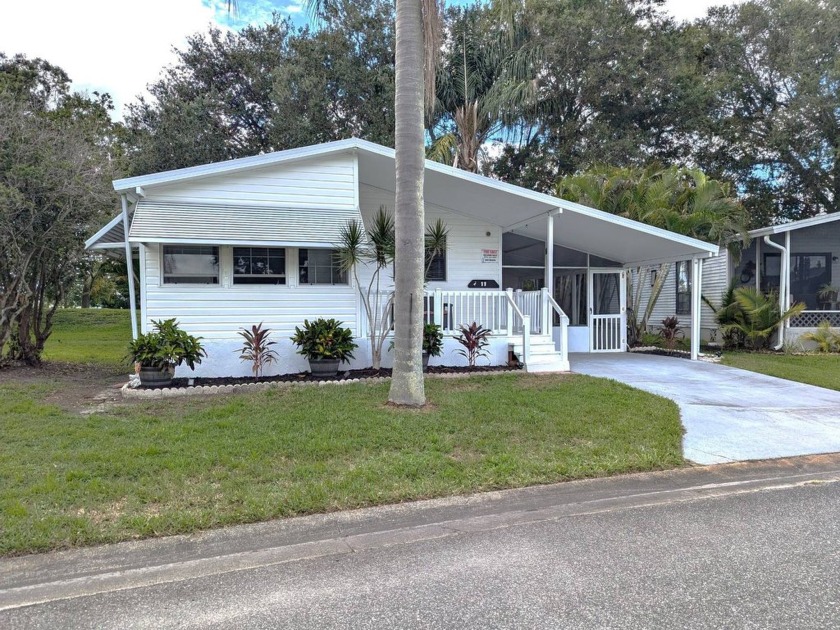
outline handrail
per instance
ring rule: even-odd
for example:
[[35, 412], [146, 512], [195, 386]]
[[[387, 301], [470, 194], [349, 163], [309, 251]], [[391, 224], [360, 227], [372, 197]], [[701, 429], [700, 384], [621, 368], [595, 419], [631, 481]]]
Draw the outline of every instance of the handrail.
[[568, 332], [569, 318], [558, 304], [550, 293], [546, 290], [544, 294], [547, 299], [547, 303], [557, 312], [560, 317], [561, 339], [561, 347], [560, 351], [561, 355], [561, 359], [564, 363], [568, 363]]
[[[509, 290], [505, 292], [508, 305], [512, 312], [519, 316], [523, 323], [522, 336], [522, 364], [527, 367], [530, 353], [530, 329], [531, 319], [529, 315], [524, 315], [513, 298], [512, 291]], [[512, 333], [512, 316], [508, 320], [508, 325]]]

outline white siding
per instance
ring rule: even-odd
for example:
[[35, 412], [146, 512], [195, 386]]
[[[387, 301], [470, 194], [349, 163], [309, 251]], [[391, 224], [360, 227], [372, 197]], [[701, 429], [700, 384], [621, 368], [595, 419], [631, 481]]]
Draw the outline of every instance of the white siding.
[[[495, 280], [501, 288], [501, 230], [496, 226], [461, 215], [451, 209], [427, 204], [425, 208], [426, 225], [432, 224], [439, 218], [443, 220], [449, 230], [447, 241], [447, 278], [445, 282], [429, 282], [427, 286], [431, 291], [436, 288], [466, 290], [470, 281], [476, 279]], [[392, 215], [395, 209], [395, 195], [393, 191], [387, 191], [367, 185], [360, 185], [360, 200], [362, 217], [367, 221], [384, 205]], [[482, 253], [484, 249], [498, 250], [497, 262], [489, 263], [482, 263]], [[370, 278], [370, 273], [366, 270], [360, 273], [361, 282], [366, 283]]]
[[159, 186], [149, 187], [145, 190], [149, 199], [177, 200], [193, 203], [237, 203], [293, 207], [336, 208], [355, 208], [357, 204], [355, 182], [355, 158], [351, 155], [337, 155], [250, 170], [232, 174], [225, 174]]
[[[729, 261], [728, 253], [724, 251], [720, 256], [704, 259], [703, 270], [702, 294], [716, 304], [720, 301], [720, 297], [727, 287], [729, 275], [728, 271]], [[668, 270], [668, 275], [652, 314], [648, 322], [649, 327], [657, 328], [663, 319], [670, 316], [676, 315], [676, 264], [670, 264]], [[701, 327], [703, 331], [703, 336], [707, 338], [710, 330], [716, 328], [714, 313], [704, 302], [701, 309]], [[651, 291], [649, 275], [642, 288], [642, 296], [639, 307], [640, 315], [644, 313]], [[677, 315], [682, 325], [688, 330], [690, 326], [690, 315]], [[628, 306], [632, 306], [631, 301], [633, 296], [628, 296]], [[659, 266], [655, 266], [651, 268], [658, 270]]]
[[[222, 284], [216, 285], [161, 285], [161, 245], [150, 244], [145, 247], [145, 259], [143, 284], [144, 306], [142, 313], [144, 330], [150, 330], [152, 320], [174, 317], [188, 333], [202, 337], [208, 356], [192, 373], [186, 365], [178, 368], [176, 376], [250, 376], [251, 365], [238, 359], [242, 340], [237, 333], [241, 328], [260, 323], [271, 330], [279, 360], [268, 370], [267, 374], [300, 372], [309, 369], [305, 359], [299, 355], [289, 338], [304, 320], [320, 317], [336, 317], [353, 330], [357, 328], [355, 288], [348, 286], [296, 286], [298, 249], [286, 248], [288, 286], [266, 285], [232, 286], [230, 282], [232, 271], [232, 255], [230, 247], [220, 247]], [[371, 365], [366, 352], [360, 348], [351, 367]]]

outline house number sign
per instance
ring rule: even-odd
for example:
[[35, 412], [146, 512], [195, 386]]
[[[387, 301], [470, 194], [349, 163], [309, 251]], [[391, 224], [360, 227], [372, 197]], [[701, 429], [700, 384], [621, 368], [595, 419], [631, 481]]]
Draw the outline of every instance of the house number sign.
[[488, 279], [474, 279], [469, 282], [468, 288], [473, 289], [477, 288], [482, 289], [499, 288], [499, 284], [496, 280]]

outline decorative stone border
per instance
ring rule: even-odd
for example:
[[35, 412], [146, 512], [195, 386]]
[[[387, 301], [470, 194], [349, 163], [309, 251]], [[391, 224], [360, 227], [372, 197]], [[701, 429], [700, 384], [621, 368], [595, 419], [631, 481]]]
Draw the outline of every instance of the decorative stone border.
[[[380, 383], [392, 380], [390, 376], [323, 381], [291, 381], [248, 383], [229, 385], [213, 385], [151, 389], [143, 389], [132, 385], [134, 379], [123, 385], [120, 390], [123, 397], [138, 399], [152, 399], [168, 397], [226, 394], [240, 392], [249, 392], [306, 387], [315, 387], [343, 385], [363, 383], [368, 384]], [[446, 374], [427, 374], [426, 378], [447, 379], [453, 379], [516, 373], [521, 370], [500, 370], [487, 372], [461, 372]]]

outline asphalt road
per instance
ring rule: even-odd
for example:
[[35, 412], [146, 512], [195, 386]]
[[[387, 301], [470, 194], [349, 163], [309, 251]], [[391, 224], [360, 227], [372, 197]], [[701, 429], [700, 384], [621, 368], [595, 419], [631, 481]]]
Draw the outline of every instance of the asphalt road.
[[[837, 628], [840, 624], [840, 471], [836, 470], [811, 475], [791, 470], [752, 481], [745, 475], [733, 481], [674, 483], [674, 491], [660, 485], [628, 496], [620, 482], [601, 480], [579, 486], [584, 492], [524, 509], [495, 509], [435, 523], [420, 519], [419, 524], [354, 536], [345, 551], [321, 547], [299, 560], [259, 556], [250, 551], [224, 570], [177, 571], [177, 551], [172, 550], [171, 582], [107, 587], [106, 578], [84, 577], [86, 588], [98, 578], [100, 593], [58, 599], [62, 586], [56, 581], [41, 604], [12, 606], [8, 593], [36, 597], [39, 571], [49, 571], [49, 563], [6, 565], [30, 575], [16, 579], [26, 586], [0, 592], [0, 628], [457, 628]], [[122, 579], [134, 569], [112, 573], [107, 579]]]

